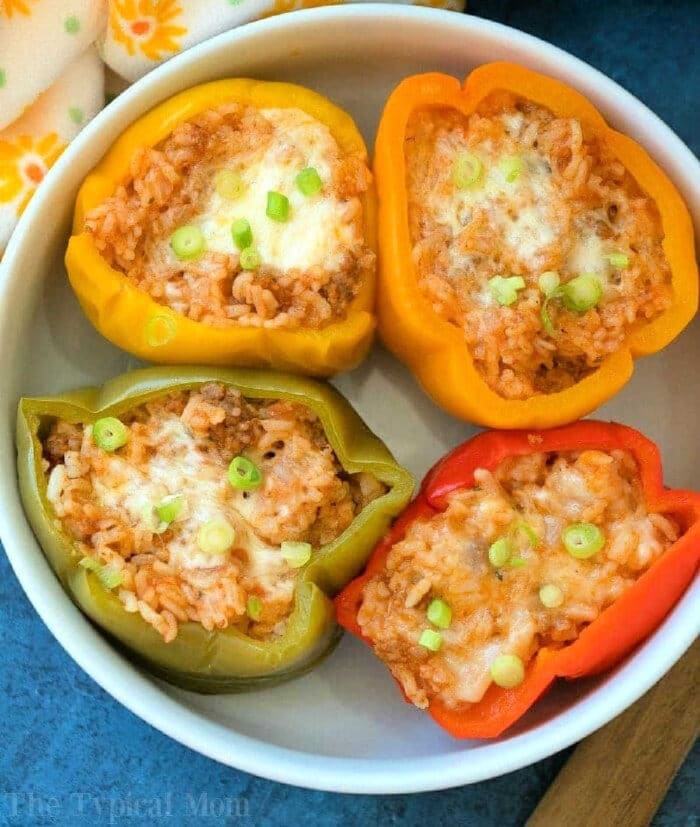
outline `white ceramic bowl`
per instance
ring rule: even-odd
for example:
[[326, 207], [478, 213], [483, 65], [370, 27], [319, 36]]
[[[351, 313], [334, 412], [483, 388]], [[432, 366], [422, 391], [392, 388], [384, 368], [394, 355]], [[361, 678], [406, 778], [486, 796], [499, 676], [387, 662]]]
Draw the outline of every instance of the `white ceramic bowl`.
[[[443, 788], [494, 777], [545, 757], [594, 731], [638, 698], [679, 658], [698, 633], [700, 582], [682, 600], [658, 631], [621, 666], [602, 678], [556, 687], [517, 727], [496, 742], [454, 741], [421, 713], [403, 703], [391, 678], [365, 647], [346, 637], [336, 652], [312, 674], [282, 686], [242, 696], [203, 697], [180, 691], [151, 679], [117, 654], [69, 601], [54, 578], [23, 516], [16, 485], [13, 437], [15, 405], [20, 394], [46, 394], [104, 380], [136, 364], [100, 338], [87, 323], [67, 285], [62, 262], [74, 197], [80, 182], [124, 127], [160, 100], [197, 83], [228, 76], [246, 76], [295, 81], [324, 92], [355, 116], [370, 145], [384, 100], [399, 78], [424, 70], [440, 70], [462, 77], [476, 64], [506, 58], [562, 78], [591, 98], [613, 124], [642, 141], [683, 190], [697, 217], [700, 213], [700, 168], [691, 153], [670, 130], [634, 98], [584, 63], [538, 40], [502, 26], [467, 16], [403, 6], [354, 5], [283, 15], [224, 34], [167, 63], [123, 94], [83, 131], [52, 170], [23, 217], [2, 263], [0, 282], [0, 352], [3, 356], [0, 401], [0, 535], [18, 578], [45, 623], [76, 662], [118, 700], [160, 730], [216, 760], [282, 782], [328, 790], [368, 793], [411, 792]], [[700, 351], [700, 327], [697, 323], [664, 353], [641, 362], [630, 385], [600, 413], [641, 428], [663, 447], [669, 484], [700, 487], [700, 443], [694, 437], [697, 427], [697, 355]], [[417, 477], [448, 449], [472, 434], [474, 429], [441, 413], [420, 391], [405, 369], [377, 348], [362, 367], [336, 383]]]

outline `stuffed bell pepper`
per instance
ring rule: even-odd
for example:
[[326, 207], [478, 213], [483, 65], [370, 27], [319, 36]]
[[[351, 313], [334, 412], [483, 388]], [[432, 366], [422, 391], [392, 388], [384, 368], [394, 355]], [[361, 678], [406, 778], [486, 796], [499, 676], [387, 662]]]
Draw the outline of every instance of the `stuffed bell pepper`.
[[419, 494], [375, 550], [364, 574], [353, 582], [336, 598], [339, 623], [366, 641], [389, 668], [409, 702], [426, 711], [453, 736], [460, 738], [492, 738], [513, 725], [557, 678], [579, 678], [609, 669], [656, 628], [695, 576], [700, 558], [700, 494], [664, 488], [659, 453], [655, 445], [635, 430], [616, 424], [585, 421], [548, 431], [494, 431], [482, 433], [449, 454], [427, 474]]
[[338, 637], [331, 596], [359, 571], [373, 546], [412, 494], [412, 480], [341, 396], [330, 387], [300, 377], [232, 369], [150, 368], [124, 375], [99, 388], [89, 388], [57, 397], [20, 400], [17, 430], [20, 487], [27, 515], [54, 571], [79, 607], [151, 671], [176, 685], [207, 693], [247, 690], [298, 675], [325, 655]]
[[658, 351], [678, 335], [697, 311], [698, 277], [690, 215], [675, 187], [637, 143], [609, 127], [595, 108], [577, 92], [562, 83], [513, 64], [495, 63], [474, 70], [462, 88], [456, 79], [437, 73], [406, 78], [389, 97], [378, 131], [375, 164], [379, 201], [380, 264], [379, 319], [381, 337], [410, 367], [435, 401], [454, 415], [486, 426], [505, 428], [547, 427], [576, 420], [609, 399], [631, 378], [634, 358]]
[[369, 348], [374, 330], [375, 238], [374, 198], [365, 145], [350, 116], [316, 93], [291, 84], [232, 79], [197, 86], [162, 103], [127, 129], [86, 179], [78, 195], [73, 232], [65, 259], [71, 285], [92, 323], [107, 339], [144, 360], [162, 363], [268, 366], [325, 377], [358, 364]]

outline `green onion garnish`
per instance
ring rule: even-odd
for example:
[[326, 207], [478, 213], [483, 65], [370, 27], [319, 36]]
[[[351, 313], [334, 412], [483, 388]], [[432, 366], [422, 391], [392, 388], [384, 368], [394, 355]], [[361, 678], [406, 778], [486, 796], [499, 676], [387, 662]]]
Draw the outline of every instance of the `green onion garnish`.
[[491, 544], [488, 551], [488, 557], [489, 561], [494, 568], [499, 568], [505, 565], [512, 555], [512, 547], [510, 542], [506, 537], [501, 537]]
[[321, 177], [314, 167], [307, 167], [297, 174], [295, 181], [297, 186], [302, 194], [308, 197], [316, 194], [321, 191], [323, 184]]
[[452, 617], [452, 611], [449, 605], [444, 601], [439, 599], [432, 600], [427, 609], [427, 617], [430, 622], [441, 629], [447, 629], [450, 625]]
[[240, 218], [233, 222], [231, 228], [231, 234], [234, 243], [239, 250], [244, 250], [252, 245], [253, 239], [252, 229], [248, 220], [244, 218]]
[[170, 245], [177, 258], [181, 260], [191, 260], [196, 258], [201, 255], [205, 248], [205, 240], [202, 231], [197, 227], [193, 225], [186, 225], [176, 230], [171, 237], [170, 241]]
[[289, 216], [289, 212], [290, 206], [288, 198], [284, 195], [275, 191], [268, 191], [267, 198], [266, 215], [270, 218], [281, 223], [286, 222]]
[[283, 557], [290, 567], [295, 568], [300, 568], [306, 564], [311, 558], [312, 550], [311, 544], [306, 542], [284, 541], [281, 545], [281, 552]]
[[154, 507], [152, 504], [146, 504], [141, 511], [141, 521], [147, 530], [155, 534], [162, 534], [168, 527], [168, 523], [159, 520]]
[[121, 571], [109, 565], [105, 565], [95, 572], [104, 587], [110, 590], [122, 585], [122, 575]]
[[577, 523], [567, 526], [562, 535], [562, 541], [567, 551], [574, 557], [578, 559], [586, 559], [598, 553], [605, 546], [605, 536], [599, 527], [591, 523]]
[[621, 252], [617, 252], [607, 255], [606, 257], [608, 261], [614, 268], [619, 269], [626, 269], [629, 265], [629, 257], [625, 254]]
[[547, 297], [551, 297], [559, 286], [560, 284], [560, 278], [557, 272], [551, 271], [546, 271], [541, 274], [538, 280], [538, 285], [541, 292]]
[[113, 566], [101, 564], [99, 560], [90, 556], [82, 558], [79, 562], [79, 566], [89, 571], [94, 572], [105, 587], [110, 590], [119, 586], [122, 582], [122, 575], [120, 571]]
[[518, 568], [523, 567], [527, 565], [527, 561], [523, 558], [519, 557], [514, 557], [509, 560], [508, 565], [512, 568]]
[[540, 544], [540, 539], [533, 527], [525, 521], [516, 521], [509, 530], [509, 535], [512, 541], [516, 541], [519, 534], [523, 533], [526, 537], [530, 547], [535, 548]]
[[542, 604], [547, 608], [555, 608], [563, 604], [564, 598], [563, 592], [558, 586], [551, 584], [544, 584], [539, 591], [539, 598]]
[[560, 277], [555, 271], [546, 271], [539, 276], [538, 284], [541, 291], [545, 297], [541, 307], [540, 313], [543, 329], [548, 335], [553, 336], [555, 332], [549, 313], [548, 308], [549, 302], [553, 299], [557, 297], [560, 283]]
[[262, 474], [259, 468], [250, 460], [243, 456], [236, 456], [230, 463], [228, 471], [228, 479], [231, 485], [236, 488], [243, 491], [249, 491], [258, 487], [262, 482]]
[[513, 304], [518, 298], [518, 291], [524, 289], [526, 285], [524, 279], [520, 276], [502, 277], [504, 276], [495, 276], [488, 281], [489, 288], [494, 299], [502, 306], [508, 306]]
[[479, 157], [469, 152], [462, 152], [457, 155], [454, 163], [452, 175], [452, 179], [455, 186], [459, 189], [467, 189], [477, 183], [482, 173], [483, 165]]
[[151, 347], [162, 347], [173, 339], [177, 331], [177, 323], [172, 317], [162, 314], [156, 314], [150, 318], [145, 327], [145, 336], [147, 344]]
[[503, 688], [514, 688], [518, 686], [523, 682], [525, 675], [525, 670], [523, 662], [520, 658], [514, 655], [500, 655], [495, 659], [491, 665], [490, 670], [491, 677], [495, 684]]
[[93, 426], [92, 436], [95, 444], [101, 449], [108, 452], [112, 452], [125, 445], [128, 439], [128, 429], [120, 420], [114, 417], [107, 417], [96, 420]]
[[499, 165], [507, 183], [512, 183], [520, 176], [522, 169], [522, 159], [516, 155], [512, 157], [504, 158]]
[[225, 199], [234, 200], [240, 197], [245, 189], [245, 185], [240, 175], [233, 171], [225, 170], [219, 173], [215, 180], [215, 188], [218, 195]]
[[164, 523], [169, 524], [176, 520], [180, 515], [183, 509], [184, 503], [184, 496], [177, 494], [165, 496], [155, 508], [155, 512], [159, 520]]
[[603, 296], [603, 289], [599, 278], [593, 274], [581, 274], [560, 287], [561, 298], [567, 309], [581, 313], [588, 311], [597, 305]]
[[441, 633], [435, 631], [431, 629], [425, 629], [420, 635], [418, 643], [423, 647], [433, 652], [437, 652], [441, 648], [443, 640]]
[[219, 518], [206, 523], [200, 527], [197, 536], [197, 544], [201, 550], [205, 553], [213, 555], [222, 555], [228, 552], [233, 545], [235, 540], [235, 530], [226, 520]]
[[258, 596], [252, 596], [248, 598], [246, 605], [246, 612], [249, 618], [254, 621], [259, 621], [262, 614], [262, 602]]
[[257, 249], [251, 246], [249, 246], [242, 250], [239, 257], [240, 265], [243, 270], [255, 270], [259, 268], [261, 263], [261, 257]]

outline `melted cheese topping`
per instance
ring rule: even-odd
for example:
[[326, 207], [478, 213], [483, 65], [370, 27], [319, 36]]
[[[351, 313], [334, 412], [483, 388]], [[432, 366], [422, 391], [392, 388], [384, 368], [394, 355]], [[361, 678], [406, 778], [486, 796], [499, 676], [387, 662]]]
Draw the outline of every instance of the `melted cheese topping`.
[[[223, 198], [214, 190], [203, 212], [195, 219], [204, 234], [208, 250], [231, 254], [235, 249], [231, 237], [231, 224], [235, 219], [246, 218], [251, 225], [256, 246], [264, 263], [282, 270], [301, 269], [322, 266], [328, 270], [339, 269], [344, 251], [355, 242], [355, 227], [348, 219], [355, 209], [355, 205], [338, 199], [333, 187], [331, 163], [338, 154], [337, 143], [325, 125], [298, 109], [264, 109], [259, 112], [275, 127], [272, 142], [253, 157], [246, 157], [245, 164], [236, 168], [246, 186], [244, 192], [234, 200]], [[289, 219], [282, 224], [266, 216], [267, 191], [275, 191], [286, 195], [290, 203]], [[325, 186], [319, 195], [308, 197], [300, 192], [295, 183], [295, 176], [306, 167], [315, 168]]]
[[[618, 598], [678, 537], [678, 527], [664, 516], [647, 512], [634, 460], [621, 450], [610, 454], [593, 450], [567, 455], [536, 454], [506, 460], [493, 472], [478, 468], [473, 477], [478, 488], [457, 490], [448, 496], [446, 510], [409, 526], [404, 539], [392, 547], [384, 567], [365, 584], [357, 623], [402, 684], [409, 699], [423, 708], [436, 696], [449, 705], [479, 702], [493, 681], [489, 669], [500, 654], [516, 655], [526, 664], [543, 645], [556, 648], [575, 639], [582, 629]], [[567, 552], [561, 539], [565, 527], [581, 522], [599, 525], [605, 537], [605, 547], [588, 559], [577, 559]], [[434, 654], [418, 644], [422, 631], [431, 626], [426, 617], [427, 606], [437, 597], [448, 603], [452, 612], [449, 628], [440, 630], [443, 645]], [[500, 538], [509, 538], [511, 560], [496, 568], [489, 560], [489, 546]], [[537, 595], [544, 584], [556, 586], [562, 594], [562, 604], [547, 609]], [[525, 532], [513, 533], [513, 528], [524, 522], [539, 540], [534, 546]]]
[[[280, 547], [265, 542], [241, 512], [240, 506], [263, 496], [261, 492], [250, 492], [247, 499], [230, 485], [220, 462], [198, 449], [195, 439], [178, 416], [161, 419], [152, 432], [151, 443], [168, 446], [168, 451], [152, 451], [138, 466], [117, 455], [106, 455], [104, 467], [90, 473], [94, 501], [99, 506], [126, 511], [131, 523], [136, 526], [143, 523], [145, 510], [173, 493], [184, 497], [185, 505], [180, 515], [171, 526], [174, 534], [168, 545], [171, 565], [177, 569], [216, 568], [222, 564], [222, 556], [204, 553], [197, 545], [197, 534], [202, 525], [214, 520], [225, 519], [236, 531], [235, 548], [246, 552], [247, 558], [247, 574], [270, 596], [281, 599], [289, 598], [295, 582], [288, 577], [289, 567], [281, 555]], [[62, 478], [67, 473], [64, 464], [52, 468], [47, 487], [47, 495], [59, 514], [61, 509]], [[92, 426], [86, 426], [86, 437], [91, 440]]]

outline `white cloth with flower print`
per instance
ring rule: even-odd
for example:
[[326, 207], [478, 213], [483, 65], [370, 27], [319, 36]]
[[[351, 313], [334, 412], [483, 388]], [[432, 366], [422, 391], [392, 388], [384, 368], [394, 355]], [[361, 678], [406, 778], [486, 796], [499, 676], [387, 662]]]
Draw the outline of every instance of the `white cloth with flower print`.
[[[214, 35], [247, 22], [295, 9], [338, 3], [344, 0], [0, 0], [0, 258], [12, 231], [27, 202], [53, 162], [84, 125], [104, 106], [105, 62], [112, 89], [124, 86], [115, 75], [127, 82], [133, 82], [155, 66], [182, 51]], [[393, 0], [455, 10], [463, 10], [465, 0]]]

